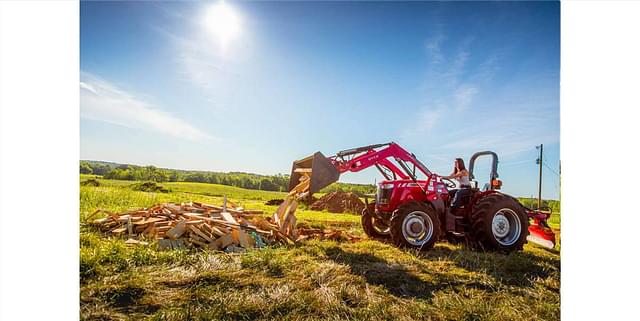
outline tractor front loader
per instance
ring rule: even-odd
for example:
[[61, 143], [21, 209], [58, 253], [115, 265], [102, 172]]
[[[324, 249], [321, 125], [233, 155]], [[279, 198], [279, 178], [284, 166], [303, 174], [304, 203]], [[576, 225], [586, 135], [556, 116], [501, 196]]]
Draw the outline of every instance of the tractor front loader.
[[[368, 204], [362, 212], [362, 226], [368, 237], [376, 239], [390, 239], [396, 246], [417, 248], [421, 250], [431, 249], [437, 240], [464, 240], [477, 249], [509, 252], [522, 249], [527, 240], [548, 248], [555, 247], [555, 235], [546, 223], [549, 213], [527, 209], [515, 198], [499, 191], [502, 184], [497, 173], [498, 155], [489, 151], [476, 153], [470, 158], [469, 169], [472, 184], [470, 196], [463, 198], [464, 206], [451, 210], [449, 190], [456, 186], [453, 182], [432, 172], [412, 154], [394, 142], [367, 146], [341, 151], [327, 158], [320, 152], [294, 162], [291, 173], [289, 189], [293, 190], [308, 179], [308, 192], [305, 196], [310, 195], [338, 180], [341, 174], [347, 172], [357, 172], [375, 165], [384, 178], [378, 185], [374, 203]], [[492, 165], [489, 182], [480, 189], [472, 171], [477, 157], [492, 156]]]

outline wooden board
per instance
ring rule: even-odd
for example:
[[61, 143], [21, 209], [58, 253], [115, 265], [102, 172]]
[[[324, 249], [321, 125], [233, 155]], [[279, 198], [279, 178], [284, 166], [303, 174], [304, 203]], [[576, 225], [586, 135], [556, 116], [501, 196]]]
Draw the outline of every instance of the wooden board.
[[212, 248], [216, 249], [221, 250], [230, 245], [234, 243], [234, 240], [231, 234], [227, 234], [227, 235], [221, 237], [215, 240], [211, 245]]
[[196, 226], [192, 225], [189, 225], [188, 228], [196, 234], [204, 239], [209, 242], [213, 242], [214, 241]]
[[166, 232], [166, 236], [167, 236], [173, 240], [177, 239], [185, 233], [186, 229], [186, 222], [185, 220], [181, 220], [175, 227], [171, 229]]
[[239, 224], [233, 217], [230, 213], [226, 212], [222, 212], [220, 213], [223, 219], [228, 222], [236, 224]]

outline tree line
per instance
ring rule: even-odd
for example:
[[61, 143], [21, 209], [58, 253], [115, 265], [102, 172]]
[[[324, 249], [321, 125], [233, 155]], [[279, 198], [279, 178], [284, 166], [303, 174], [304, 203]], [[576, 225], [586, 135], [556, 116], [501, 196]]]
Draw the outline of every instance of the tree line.
[[[263, 175], [240, 172], [234, 172], [226, 173], [218, 172], [182, 170], [158, 168], [154, 166], [142, 166], [96, 161], [80, 161], [80, 173], [99, 175], [106, 179], [138, 181], [173, 182], [194, 182], [226, 185], [249, 189], [284, 192], [288, 190], [289, 180], [289, 175], [284, 174], [270, 175]], [[361, 197], [367, 194], [375, 194], [375, 186], [371, 184], [363, 184], [341, 183], [336, 182], [319, 191], [325, 193], [337, 191], [351, 192]], [[556, 200], [543, 200], [542, 207], [551, 209], [555, 212], [560, 212], [560, 202]], [[537, 198], [518, 198], [523, 205], [532, 209], [537, 208]]]
[[[170, 169], [158, 168], [154, 166], [142, 166], [95, 161], [80, 161], [80, 173], [99, 175], [106, 179], [141, 181], [170, 182], [193, 182], [217, 184], [239, 187], [249, 189], [272, 191], [287, 191], [289, 183], [289, 175], [284, 174], [270, 175], [262, 175], [250, 173], [238, 172], [233, 172], [225, 173], [219, 172], [197, 171]], [[368, 185], [341, 183], [335, 183], [322, 190], [322, 192], [342, 191], [349, 192], [353, 192], [359, 195], [363, 195], [369, 193], [373, 193], [375, 189], [374, 185]]]

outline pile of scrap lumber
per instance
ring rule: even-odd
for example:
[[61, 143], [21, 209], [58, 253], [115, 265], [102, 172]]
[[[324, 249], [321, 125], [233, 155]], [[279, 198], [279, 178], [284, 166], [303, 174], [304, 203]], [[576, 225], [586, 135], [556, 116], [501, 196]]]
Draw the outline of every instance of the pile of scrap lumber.
[[262, 211], [246, 210], [238, 207], [228, 208], [226, 204], [218, 206], [195, 202], [177, 204], [171, 203], [158, 204], [151, 207], [117, 213], [101, 210], [94, 212], [91, 216], [101, 213], [107, 214], [106, 217], [92, 221], [100, 230], [114, 236], [128, 236], [127, 244], [149, 244], [144, 240], [158, 240], [159, 249], [181, 248], [191, 246], [217, 250], [235, 251], [277, 243], [292, 244], [297, 241], [312, 238], [357, 241], [358, 237], [343, 231], [325, 230], [297, 227], [295, 213], [299, 200], [308, 195], [310, 171], [303, 173], [300, 183], [290, 191], [272, 218], [261, 217]]
[[157, 239], [159, 249], [178, 248], [193, 245], [206, 248], [222, 250], [232, 245], [238, 247], [249, 248], [262, 245], [269, 240], [277, 240], [280, 236], [273, 233], [272, 229], [266, 230], [261, 229], [251, 222], [254, 215], [263, 213], [262, 211], [246, 210], [239, 208], [228, 208], [195, 202], [178, 204], [168, 203], [159, 204], [146, 208], [118, 213], [114, 213], [102, 210], [98, 210], [96, 214], [100, 212], [108, 214], [105, 218], [97, 219], [91, 222], [101, 230], [116, 236], [123, 236], [128, 235], [128, 244], [144, 244], [143, 239], [152, 240]]

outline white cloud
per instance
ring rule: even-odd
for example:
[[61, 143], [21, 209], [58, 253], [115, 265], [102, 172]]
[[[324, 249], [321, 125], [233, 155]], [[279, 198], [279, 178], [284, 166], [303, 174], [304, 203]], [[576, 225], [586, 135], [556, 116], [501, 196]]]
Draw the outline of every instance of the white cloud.
[[449, 68], [447, 70], [435, 75], [439, 78], [438, 83], [453, 87], [457, 86], [460, 80], [460, 78], [465, 72], [465, 67], [468, 60], [470, 56], [470, 52], [466, 50], [462, 49], [457, 54], [454, 60], [449, 64]]
[[423, 132], [430, 132], [436, 125], [441, 119], [443, 114], [442, 109], [437, 109], [435, 110], [426, 110], [421, 113], [418, 122], [418, 129]]
[[401, 138], [412, 140], [416, 138], [421, 139], [435, 130], [439, 124], [446, 121], [446, 116], [448, 115], [447, 106], [442, 104], [440, 105], [430, 106], [422, 109], [411, 122], [411, 125], [406, 127], [401, 134]]
[[82, 72], [80, 86], [80, 101], [81, 117], [132, 128], [155, 132], [188, 140], [199, 141], [213, 139], [210, 135], [198, 129], [186, 121], [159, 109], [155, 106], [137, 98], [132, 95], [117, 88], [113, 85], [90, 74]]
[[426, 42], [425, 47], [430, 55], [432, 64], [438, 64], [444, 62], [444, 57], [442, 53], [441, 47], [441, 43], [445, 40], [445, 36], [442, 32], [438, 32], [438, 33]]
[[455, 108], [455, 110], [459, 112], [464, 111], [470, 106], [474, 98], [479, 91], [479, 89], [473, 85], [460, 85], [455, 91], [453, 95], [453, 99]]
[[90, 85], [81, 81], [80, 84], [80, 88], [88, 90], [95, 94], [97, 94], [96, 90]]

